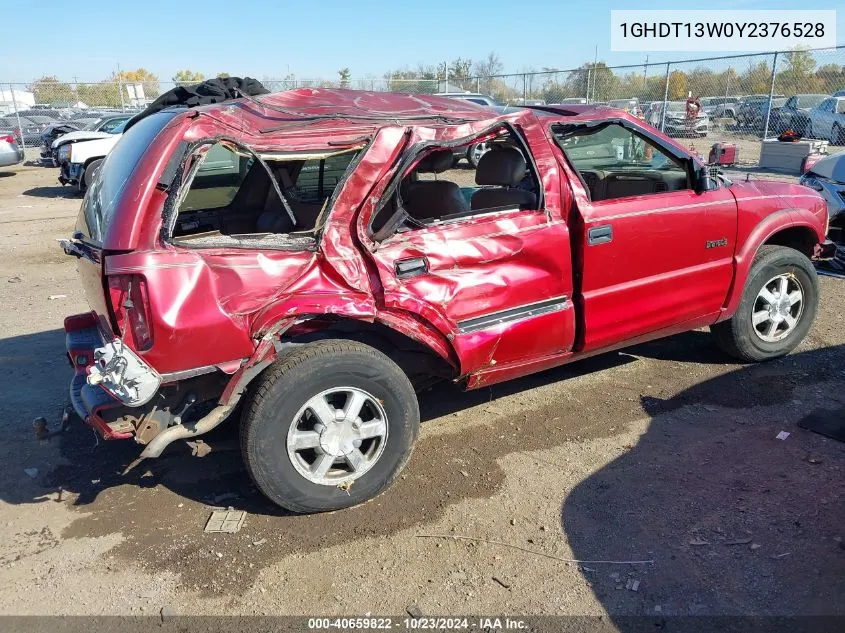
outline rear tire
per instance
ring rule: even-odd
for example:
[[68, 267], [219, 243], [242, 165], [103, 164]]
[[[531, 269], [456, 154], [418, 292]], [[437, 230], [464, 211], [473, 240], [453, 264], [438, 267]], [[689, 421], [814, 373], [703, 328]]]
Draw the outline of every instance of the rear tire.
[[817, 311], [819, 291], [817, 274], [810, 260], [800, 252], [784, 246], [766, 245], [760, 248], [752, 264], [737, 311], [732, 318], [711, 326], [711, 330], [719, 347], [728, 354], [746, 362], [762, 361], [784, 356], [793, 350], [804, 338], [812, 325]]
[[[329, 511], [349, 507], [372, 499], [393, 483], [409, 459], [419, 429], [419, 411], [415, 392], [407, 376], [393, 361], [376, 349], [358, 342], [342, 340], [325, 340], [305, 345], [275, 362], [257, 380], [244, 410], [241, 426], [241, 448], [248, 471], [259, 490], [273, 502], [291, 511], [303, 513]], [[355, 409], [352, 401], [357, 398], [359, 413], [344, 414]]]

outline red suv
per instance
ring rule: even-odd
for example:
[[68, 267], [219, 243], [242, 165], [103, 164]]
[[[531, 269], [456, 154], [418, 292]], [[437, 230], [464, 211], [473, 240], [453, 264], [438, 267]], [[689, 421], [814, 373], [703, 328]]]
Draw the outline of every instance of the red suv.
[[[74, 236], [62, 246], [78, 259], [79, 275], [93, 311], [66, 318], [68, 356], [76, 370], [70, 392], [76, 410], [107, 439], [132, 438], [145, 447], [140, 457], [157, 457], [173, 440], [196, 437], [238, 413], [244, 462], [259, 489], [277, 504], [298, 512], [331, 510], [364, 502], [390, 486], [408, 459], [420, 426], [416, 390], [444, 378], [471, 390], [649, 339], [708, 325], [722, 349], [748, 362], [784, 356], [804, 338], [816, 314], [819, 284], [810, 258], [824, 256], [827, 212], [823, 198], [810, 188], [779, 182], [730, 182], [709, 171], [681, 146], [625, 112], [587, 106], [540, 106], [497, 113], [473, 104], [431, 96], [303, 89], [191, 109], [157, 111], [132, 125], [108, 157], [84, 199]], [[481, 143], [490, 148], [474, 169], [454, 165], [455, 149]]]

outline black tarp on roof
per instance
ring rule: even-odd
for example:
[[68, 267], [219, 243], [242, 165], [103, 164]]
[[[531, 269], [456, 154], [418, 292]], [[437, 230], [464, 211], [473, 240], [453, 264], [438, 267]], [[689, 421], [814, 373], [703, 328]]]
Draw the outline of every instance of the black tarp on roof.
[[186, 86], [178, 86], [162, 94], [145, 109], [127, 122], [125, 130], [144, 118], [165, 108], [175, 106], [194, 107], [226, 101], [240, 97], [244, 95], [255, 96], [270, 93], [258, 80], [248, 77], [229, 77], [210, 79], [198, 84]]

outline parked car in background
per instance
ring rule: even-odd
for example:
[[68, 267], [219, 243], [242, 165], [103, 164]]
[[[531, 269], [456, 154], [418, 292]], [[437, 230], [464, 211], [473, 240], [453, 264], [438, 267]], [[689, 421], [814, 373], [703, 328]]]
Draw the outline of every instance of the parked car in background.
[[664, 134], [675, 137], [707, 137], [710, 122], [708, 114], [701, 108], [694, 119], [687, 116], [687, 105], [685, 101], [670, 101], [665, 103], [665, 118], [663, 102], [654, 102], [645, 120], [656, 129], [660, 129], [662, 121]]
[[20, 130], [18, 137], [22, 142], [22, 147], [28, 147], [37, 146], [40, 142], [41, 133], [46, 126], [46, 124], [34, 121], [27, 117], [23, 116], [18, 117], [14, 113], [0, 118], [0, 132], [8, 132]]
[[57, 159], [60, 169], [59, 182], [63, 185], [74, 185], [79, 193], [85, 192], [92, 182], [104, 159], [121, 138], [125, 121], [120, 126], [120, 133], [106, 135], [105, 137], [91, 140], [62, 144], [57, 151]]
[[[825, 198], [832, 227], [835, 223], [841, 233], [845, 219], [845, 151], [827, 157], [815, 163], [800, 179], [800, 183], [816, 190]], [[840, 233], [837, 237], [841, 240], [844, 236]]]
[[[748, 131], [755, 131], [764, 127], [770, 100], [768, 96], [750, 98], [744, 100], [737, 113], [736, 120], [738, 125]], [[781, 107], [785, 104], [786, 100], [783, 96], [774, 96], [771, 100], [771, 107], [773, 111], [777, 108]]]
[[845, 90], [839, 90], [835, 92], [834, 92], [832, 96], [835, 97], [845, 97]]
[[809, 111], [830, 96], [822, 94], [797, 94], [788, 98], [782, 107], [773, 108], [770, 121], [770, 129], [779, 134], [790, 129], [802, 136], [805, 134], [809, 120]]
[[[105, 138], [122, 132], [123, 127], [132, 115], [122, 114], [118, 115], [102, 116], [95, 119], [79, 130], [69, 132], [54, 139], [47, 146], [45, 138], [41, 148], [41, 155], [42, 161], [51, 161], [53, 165], [59, 166], [61, 162], [59, 155], [59, 151], [62, 146], [89, 140]], [[77, 123], [86, 119], [71, 120], [70, 124]]]
[[51, 149], [52, 143], [58, 138], [68, 133], [77, 131], [85, 127], [84, 120], [65, 120], [60, 122], [55, 122], [47, 127], [41, 134], [41, 143], [40, 156], [42, 163], [54, 166], [58, 166], [53, 156]]
[[[818, 193], [797, 184], [764, 180], [730, 181], [715, 176], [686, 148], [623, 111], [591, 107], [523, 108], [504, 114], [438, 97], [309, 88], [262, 96], [240, 109], [226, 104], [159, 110], [133, 123], [90, 184], [72, 236], [61, 247], [77, 260], [77, 271], [91, 310], [65, 318], [67, 355], [74, 369], [69, 396], [75, 409], [100, 435], [146, 445], [139, 458], [156, 458], [174, 441], [199, 437], [238, 413], [242, 456], [254, 484], [272, 502], [296, 512], [331, 511], [363, 503], [389, 488], [406, 465], [420, 428], [417, 392], [442, 379], [466, 389], [479, 389], [628, 345], [708, 326], [721, 349], [745, 362], [782, 358], [804, 339], [816, 315], [820, 286], [810, 258], [826, 255], [826, 203]], [[496, 146], [482, 157], [471, 181], [450, 169], [453, 146], [484, 142]], [[214, 159], [226, 173], [199, 177], [204, 161]]]
[[704, 108], [708, 115], [714, 118], [730, 118], [735, 119], [741, 103], [741, 97], [719, 97], [717, 98], [710, 98], [715, 100], [715, 104], [711, 106], [711, 112]]
[[807, 112], [808, 121], [805, 136], [809, 138], [828, 140], [832, 145], [845, 145], [845, 97], [828, 97]]
[[565, 98], [560, 100], [556, 102], [556, 104], [565, 105], [574, 105], [587, 104], [587, 98], [574, 97], [576, 98]]
[[[477, 167], [479, 159], [489, 150], [487, 143], [478, 143], [465, 147], [458, 147], [454, 149], [453, 154], [456, 162], [465, 159], [471, 167]], [[505, 106], [489, 96], [473, 93], [440, 93], [434, 96], [440, 96], [494, 108], [503, 108]]]
[[434, 96], [438, 96], [465, 101], [479, 105], [486, 106], [501, 106], [505, 105], [490, 96], [477, 93], [468, 93], [453, 92], [449, 93], [446, 92], [442, 93], [438, 93]]
[[18, 138], [14, 132], [0, 132], [0, 167], [7, 167], [22, 163], [24, 160], [24, 150], [19, 142]]
[[623, 99], [611, 100], [605, 103], [608, 107], [617, 108], [629, 113], [639, 118], [642, 118], [642, 109], [637, 98], [630, 98], [628, 99]]

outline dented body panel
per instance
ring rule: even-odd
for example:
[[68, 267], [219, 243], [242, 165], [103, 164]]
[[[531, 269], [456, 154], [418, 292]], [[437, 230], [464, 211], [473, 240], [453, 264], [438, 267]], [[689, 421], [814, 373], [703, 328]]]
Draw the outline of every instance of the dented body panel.
[[[229, 410], [253, 376], [275, 358], [280, 344], [342, 320], [384, 328], [415, 343], [450, 367], [451, 377], [470, 389], [516, 377], [629, 343], [716, 322], [734, 313], [752, 258], [761, 245], [786, 228], [804, 228], [816, 243], [823, 240], [826, 214], [823, 199], [805, 187], [766, 183], [736, 183], [700, 193], [690, 190], [591, 203], [588, 191], [548, 131], [555, 122], [591, 121], [612, 115], [648, 127], [626, 114], [587, 107], [519, 111], [502, 115], [468, 103], [435, 97], [303, 89], [179, 112], [158, 132], [127, 179], [100, 239], [78, 238], [79, 270], [93, 311], [168, 386], [185, 377], [214, 371], [222, 377], [216, 417]], [[325, 221], [310, 237], [277, 246], [192, 247], [170, 239], [165, 222], [190, 150], [197, 142], [222, 137], [233, 138], [256, 155], [364, 147], [326, 209]], [[506, 126], [521, 136], [533, 160], [542, 193], [542, 208], [530, 211], [510, 209], [427, 226], [376, 240], [369, 226], [405, 158], [425, 146], [450, 147], [485, 134], [496, 126]], [[142, 279], [151, 335], [142, 347], [118, 327], [120, 319], [108, 296], [111, 278]], [[592, 228], [611, 227], [613, 241], [592, 245], [587, 239]], [[401, 272], [406, 263], [424, 266], [426, 273], [406, 278]], [[672, 140], [661, 137], [668, 147], [685, 151]]]

